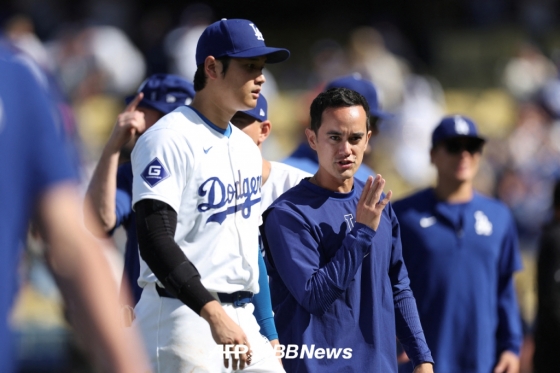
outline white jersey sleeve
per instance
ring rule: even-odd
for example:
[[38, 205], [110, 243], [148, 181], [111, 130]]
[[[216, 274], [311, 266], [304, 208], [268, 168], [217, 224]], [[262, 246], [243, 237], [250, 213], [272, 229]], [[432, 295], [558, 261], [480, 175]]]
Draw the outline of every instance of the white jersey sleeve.
[[148, 131], [140, 137], [132, 153], [133, 183], [133, 205], [143, 199], [155, 199], [166, 203], [179, 213], [181, 198], [192, 162], [192, 154], [189, 150], [188, 145], [173, 129], [163, 127]]
[[265, 211], [279, 196], [289, 189], [297, 185], [304, 178], [313, 176], [311, 174], [289, 165], [277, 162], [271, 162], [271, 169], [270, 174], [266, 182], [262, 187], [261, 194], [261, 213]]

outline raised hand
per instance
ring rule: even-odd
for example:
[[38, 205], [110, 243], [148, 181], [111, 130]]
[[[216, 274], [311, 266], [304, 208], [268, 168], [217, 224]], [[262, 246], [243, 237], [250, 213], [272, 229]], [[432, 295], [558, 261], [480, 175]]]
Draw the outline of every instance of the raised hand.
[[383, 210], [390, 200], [392, 195], [392, 191], [388, 192], [383, 200], [380, 200], [385, 184], [385, 181], [379, 173], [376, 177], [370, 176], [367, 180], [357, 205], [356, 216], [356, 221], [366, 225], [375, 230], [378, 228], [382, 213]]
[[142, 133], [146, 130], [146, 125], [144, 115], [142, 112], [137, 110], [138, 105], [144, 97], [142, 91], [129, 103], [123, 112], [118, 115], [117, 120], [110, 137], [107, 145], [117, 150], [119, 149], [134, 137]]

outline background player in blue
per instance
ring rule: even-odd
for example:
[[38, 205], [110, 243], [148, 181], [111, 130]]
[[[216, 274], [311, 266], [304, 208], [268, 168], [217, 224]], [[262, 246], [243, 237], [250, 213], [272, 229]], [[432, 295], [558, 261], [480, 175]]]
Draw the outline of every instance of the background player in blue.
[[[357, 92], [343, 88], [335, 88], [317, 95], [311, 106], [311, 129], [305, 130], [310, 144], [318, 153], [319, 169], [312, 178], [304, 180], [278, 198], [263, 215], [264, 222], [261, 231], [266, 252], [265, 258], [269, 269], [273, 308], [280, 339], [283, 345], [295, 344], [299, 349], [297, 358], [284, 358], [284, 365], [289, 372], [380, 372], [389, 373], [397, 371], [395, 334], [399, 336], [416, 367], [415, 372], [433, 372], [432, 359], [424, 338], [401, 252], [398, 222], [389, 203], [391, 192], [383, 196], [385, 182], [380, 175], [369, 177], [365, 184], [353, 177], [361, 162], [370, 136], [367, 100]], [[318, 354], [304, 355], [303, 349], [324, 349]]]
[[[369, 80], [362, 78], [360, 74], [356, 73], [351, 75], [341, 77], [333, 80], [326, 85], [325, 91], [332, 88], [345, 88], [353, 90], [359, 93], [366, 98], [370, 108], [369, 112], [370, 114], [369, 119], [373, 137], [378, 133], [378, 127], [381, 120], [392, 117], [392, 115], [380, 109], [377, 91], [374, 85]], [[310, 147], [308, 142], [304, 139], [289, 157], [285, 158], [282, 162], [310, 173], [315, 173], [319, 167], [319, 163], [316, 152]], [[363, 162], [353, 176], [364, 183], [370, 175], [375, 175], [375, 172], [365, 164]], [[365, 150], [367, 155], [368, 149]]]
[[437, 182], [435, 188], [428, 188], [395, 203], [393, 207], [401, 225], [403, 251], [426, 339], [436, 361], [438, 373], [511, 373], [518, 372], [519, 366], [518, 356], [522, 339], [521, 320], [513, 283], [513, 273], [521, 267], [515, 226], [509, 211], [501, 202], [477, 193], [473, 188], [473, 181], [479, 166], [484, 139], [479, 136], [474, 122], [467, 117], [456, 115], [443, 118], [432, 134], [431, 160], [437, 170]]
[[[133, 205], [136, 212], [140, 253], [142, 258], [139, 285], [143, 287], [142, 296], [135, 309], [136, 321], [144, 335], [151, 364], [161, 372], [228, 372], [239, 368], [254, 372], [284, 372], [269, 342], [261, 336], [253, 312], [252, 296], [259, 291], [258, 280], [259, 275], [258, 226], [260, 218], [260, 188], [262, 176], [262, 160], [258, 148], [251, 139], [228, 122], [237, 111], [254, 108], [265, 80], [262, 73], [265, 63], [281, 62], [289, 57], [288, 50], [266, 47], [262, 34], [252, 21], [236, 19], [223, 19], [208, 26], [199, 38], [196, 54], [197, 72], [194, 78], [195, 95], [191, 106], [184, 106], [163, 117], [140, 137], [132, 153], [133, 183]], [[250, 352], [232, 356], [233, 367], [229, 369], [230, 357], [222, 353], [223, 344], [250, 347]]]
[[101, 371], [114, 372], [143, 372], [147, 369], [136, 338], [129, 340], [124, 337], [120, 319], [115, 311], [118, 307], [117, 288], [101, 248], [81, 224], [82, 209], [77, 186], [76, 170], [67, 153], [68, 147], [53, 116], [55, 109], [47, 95], [46, 90], [17, 58], [0, 46], [0, 173], [6, 177], [0, 185], [0, 203], [3, 213], [0, 223], [0, 280], [2, 287], [0, 294], [0, 371], [9, 373], [15, 372], [14, 351], [8, 323], [10, 312], [18, 287], [18, 264], [30, 217], [35, 214], [42, 236], [48, 244], [47, 254], [51, 268], [66, 302], [72, 306], [68, 308], [73, 326], [88, 343], [100, 363]]
[[[140, 271], [135, 215], [132, 209], [132, 168], [129, 160], [119, 165], [121, 158], [121, 150], [124, 146], [135, 142], [140, 135], [166, 114], [170, 113], [178, 107], [190, 104], [195, 93], [193, 85], [182, 77], [166, 74], [154, 74], [144, 81], [140, 86], [136, 95], [127, 98], [127, 107], [119, 116], [109, 139], [104, 148], [89, 185], [87, 193], [93, 204], [95, 212], [105, 232], [111, 234], [121, 225], [125, 226], [127, 238], [124, 260], [123, 280], [129, 283], [132, 290], [133, 300], [132, 304], [128, 305], [128, 311], [132, 310], [140, 298], [141, 290], [137, 283]], [[132, 317], [132, 312], [125, 312], [125, 323], [130, 324]]]

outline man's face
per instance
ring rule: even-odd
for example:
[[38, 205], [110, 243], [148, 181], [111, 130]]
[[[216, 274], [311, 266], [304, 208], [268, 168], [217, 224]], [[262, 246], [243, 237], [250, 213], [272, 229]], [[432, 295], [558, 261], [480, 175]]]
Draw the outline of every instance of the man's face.
[[431, 155], [432, 162], [437, 169], [440, 180], [444, 181], [446, 180], [456, 182], [472, 182], [478, 170], [480, 162], [483, 143], [479, 140], [471, 138], [452, 138], [439, 144], [432, 150]]
[[261, 133], [261, 123], [252, 117], [244, 113], [238, 112], [234, 116], [231, 120], [232, 124], [241, 130], [250, 137], [255, 142], [258, 146], [260, 142], [259, 140]]
[[222, 68], [218, 68], [221, 79], [221, 90], [231, 104], [233, 109], [239, 111], [243, 111], [251, 109], [255, 107], [263, 84], [265, 83], [265, 78], [262, 72], [265, 65], [266, 56], [252, 58], [232, 58], [225, 76], [221, 76]]
[[362, 106], [349, 106], [351, 107], [328, 108], [323, 112], [321, 125], [316, 135], [311, 129], [306, 130], [310, 146], [317, 151], [319, 162], [319, 169], [317, 176], [328, 183], [324, 187], [331, 187], [335, 189], [353, 176], [361, 164], [371, 133], [366, 127], [367, 116]]

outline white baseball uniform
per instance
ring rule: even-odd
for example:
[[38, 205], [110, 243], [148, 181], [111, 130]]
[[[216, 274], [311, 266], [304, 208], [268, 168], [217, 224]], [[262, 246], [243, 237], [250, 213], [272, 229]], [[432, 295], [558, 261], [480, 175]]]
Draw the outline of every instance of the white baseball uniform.
[[[200, 273], [202, 284], [217, 298], [216, 292], [230, 293], [244, 291], [258, 292], [258, 226], [260, 210], [262, 159], [259, 150], [249, 137], [230, 124], [225, 131], [210, 122], [192, 108], [184, 106], [165, 116], [140, 137], [132, 153], [133, 181], [133, 205], [143, 199], [155, 199], [165, 202], [177, 212], [176, 242]], [[157, 278], [142, 259], [139, 286], [145, 288], [136, 309], [136, 322], [143, 334], [154, 372], [229, 372], [224, 367], [219, 348], [213, 340], [208, 323], [179, 300], [160, 297], [155, 290]], [[268, 341], [260, 335], [258, 325], [252, 314], [252, 304], [236, 308], [229, 304], [223, 304], [225, 311], [242, 326], [253, 349], [252, 363], [244, 372], [283, 372]]]
[[289, 165], [283, 163], [271, 161], [271, 168], [269, 176], [266, 182], [262, 187], [261, 192], [261, 211], [263, 212], [281, 195], [286, 191], [299, 183], [303, 178], [312, 176], [312, 174]]

